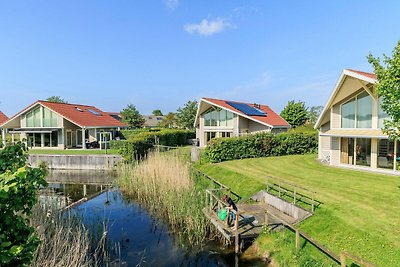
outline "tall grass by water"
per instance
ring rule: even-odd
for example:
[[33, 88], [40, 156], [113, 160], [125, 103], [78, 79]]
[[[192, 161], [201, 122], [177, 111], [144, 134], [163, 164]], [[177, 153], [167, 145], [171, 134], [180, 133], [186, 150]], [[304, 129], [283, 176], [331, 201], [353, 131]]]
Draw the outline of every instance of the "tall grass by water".
[[71, 216], [63, 211], [49, 205], [38, 205], [34, 206], [31, 218], [31, 225], [36, 228], [36, 233], [42, 242], [40, 243], [31, 266], [36, 267], [48, 267], [52, 266], [69, 267], [94, 266], [98, 266], [107, 259], [106, 238], [106, 232], [104, 231], [98, 235], [89, 234], [89, 229], [87, 229], [77, 217]]
[[137, 164], [130, 164], [118, 166], [118, 184], [125, 197], [131, 198], [144, 205], [159, 218], [168, 223], [170, 229], [180, 236], [185, 238], [190, 244], [197, 245], [215, 236], [209, 223], [201, 211], [204, 207], [205, 199], [204, 191], [194, 181], [191, 177], [190, 172], [189, 165], [171, 153], [165, 153], [153, 152], [148, 155], [146, 159]]

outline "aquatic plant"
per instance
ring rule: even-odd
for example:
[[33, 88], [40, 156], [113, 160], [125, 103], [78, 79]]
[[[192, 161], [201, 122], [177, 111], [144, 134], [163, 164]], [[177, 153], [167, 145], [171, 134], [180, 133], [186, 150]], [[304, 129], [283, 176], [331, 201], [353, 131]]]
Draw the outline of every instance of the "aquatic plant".
[[32, 211], [31, 224], [36, 230], [36, 234], [40, 238], [41, 242], [35, 254], [31, 266], [36, 267], [42, 267], [59, 266], [63, 267], [100, 266], [102, 262], [108, 261], [106, 242], [106, 231], [103, 227], [103, 231], [95, 236], [90, 233], [90, 229], [86, 228], [78, 217], [72, 215], [67, 211], [60, 210], [53, 206], [49, 205], [38, 205], [34, 206]]
[[187, 240], [189, 244], [197, 245], [215, 236], [214, 230], [201, 211], [204, 207], [205, 199], [204, 191], [199, 189], [195, 182], [191, 177], [189, 164], [170, 153], [150, 152], [146, 159], [137, 164], [127, 164], [119, 166], [117, 170], [118, 177], [117, 182], [124, 196], [132, 198], [146, 206], [160, 218], [166, 221], [172, 230]]

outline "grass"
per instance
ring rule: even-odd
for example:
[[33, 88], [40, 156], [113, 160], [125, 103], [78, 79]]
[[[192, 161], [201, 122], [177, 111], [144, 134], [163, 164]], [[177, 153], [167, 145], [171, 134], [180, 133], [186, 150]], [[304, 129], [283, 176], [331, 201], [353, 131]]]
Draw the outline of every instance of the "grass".
[[[214, 164], [206, 164], [198, 166], [202, 171], [217, 179], [231, 188], [245, 199], [265, 186], [266, 176], [278, 177], [317, 192], [316, 199], [324, 203], [316, 209], [315, 215], [299, 225], [301, 229], [337, 253], [345, 250], [381, 266], [397, 266], [400, 261], [400, 230], [399, 226], [400, 218], [400, 177], [337, 168], [321, 165], [316, 159], [316, 155], [296, 155], [289, 156], [238, 160]], [[268, 243], [263, 236], [261, 246], [268, 250], [285, 243], [283, 238], [268, 239]], [[285, 255], [284, 249], [280, 251], [273, 251], [275, 258], [281, 257], [283, 262], [292, 256], [293, 252]]]
[[[106, 154], [105, 150], [93, 149], [85, 149], [87, 150], [79, 149], [31, 149], [27, 152], [30, 154], [35, 154], [56, 155], [104, 155]], [[107, 154], [110, 155], [116, 155], [118, 154], [118, 150], [116, 149], [107, 149]]]
[[134, 199], [148, 208], [158, 217], [168, 223], [172, 231], [184, 238], [183, 240], [192, 245], [198, 245], [211, 238], [215, 235], [214, 229], [209, 223], [203, 214], [202, 209], [205, 205], [205, 200], [204, 189], [210, 185], [197, 183], [191, 177], [190, 168], [189, 164], [177, 156], [172, 156], [172, 151], [165, 153], [152, 152], [148, 154], [147, 158], [136, 164], [131, 164], [121, 165], [117, 167], [117, 183], [124, 196]]

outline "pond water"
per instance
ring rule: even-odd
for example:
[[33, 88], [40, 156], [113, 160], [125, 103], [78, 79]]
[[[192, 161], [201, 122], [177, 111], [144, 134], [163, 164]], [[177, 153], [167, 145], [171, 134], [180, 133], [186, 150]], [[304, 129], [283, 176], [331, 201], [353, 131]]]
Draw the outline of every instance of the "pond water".
[[[41, 196], [41, 201], [47, 201], [56, 202], [60, 207], [69, 205], [85, 196], [90, 199], [78, 205], [70, 210], [82, 217], [84, 224], [88, 226], [102, 224], [106, 225], [108, 239], [110, 246], [110, 253], [114, 261], [113, 266], [265, 266], [264, 262], [259, 259], [244, 260], [235, 256], [232, 249], [225, 248], [220, 244], [212, 242], [201, 248], [188, 248], [168, 229], [167, 225], [143, 207], [132, 201], [125, 199], [117, 188], [110, 188], [110, 182], [113, 174], [105, 173], [96, 173], [97, 179], [93, 179], [93, 173], [78, 172], [64, 176], [62, 172], [50, 174], [50, 183], [48, 188], [43, 190]], [[85, 184], [85, 175], [87, 178], [88, 184]], [[71, 183], [73, 179], [80, 183]]]

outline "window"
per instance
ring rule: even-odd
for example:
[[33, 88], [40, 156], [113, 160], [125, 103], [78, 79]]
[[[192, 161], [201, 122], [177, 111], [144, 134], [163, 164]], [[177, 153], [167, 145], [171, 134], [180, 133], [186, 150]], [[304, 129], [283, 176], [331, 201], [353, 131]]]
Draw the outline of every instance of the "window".
[[380, 97], [378, 99], [378, 126], [379, 128], [383, 128], [384, 126], [384, 120], [390, 119], [390, 118], [382, 108], [383, 99], [384, 98]]
[[89, 112], [97, 116], [101, 116], [102, 115], [98, 112], [92, 109], [88, 109]]
[[51, 146], [53, 147], [57, 147], [58, 145], [58, 131], [53, 131], [51, 134]]
[[351, 100], [342, 105], [341, 110], [342, 124], [342, 128], [354, 128], [355, 122], [355, 99], [351, 99]]
[[41, 127], [40, 109], [40, 107], [37, 108], [27, 113], [26, 114], [26, 126], [29, 127]]
[[356, 141], [356, 146], [355, 150], [356, 154], [356, 165], [370, 166], [371, 164], [371, 139], [367, 138], [357, 138]]
[[44, 108], [43, 111], [43, 127], [57, 127], [57, 115], [51, 111], [46, 108]]
[[378, 168], [382, 168], [393, 169], [394, 157], [395, 157], [394, 152], [394, 142], [387, 139], [379, 139], [378, 142], [378, 155], [377, 162]]
[[368, 93], [364, 92], [344, 103], [341, 107], [341, 128], [372, 128], [372, 97]]
[[357, 128], [371, 128], [372, 126], [372, 97], [366, 92], [363, 93], [357, 96]]
[[204, 121], [204, 126], [214, 126], [229, 127], [233, 127], [233, 113], [226, 110], [221, 109], [219, 110], [212, 109], [203, 115]]

